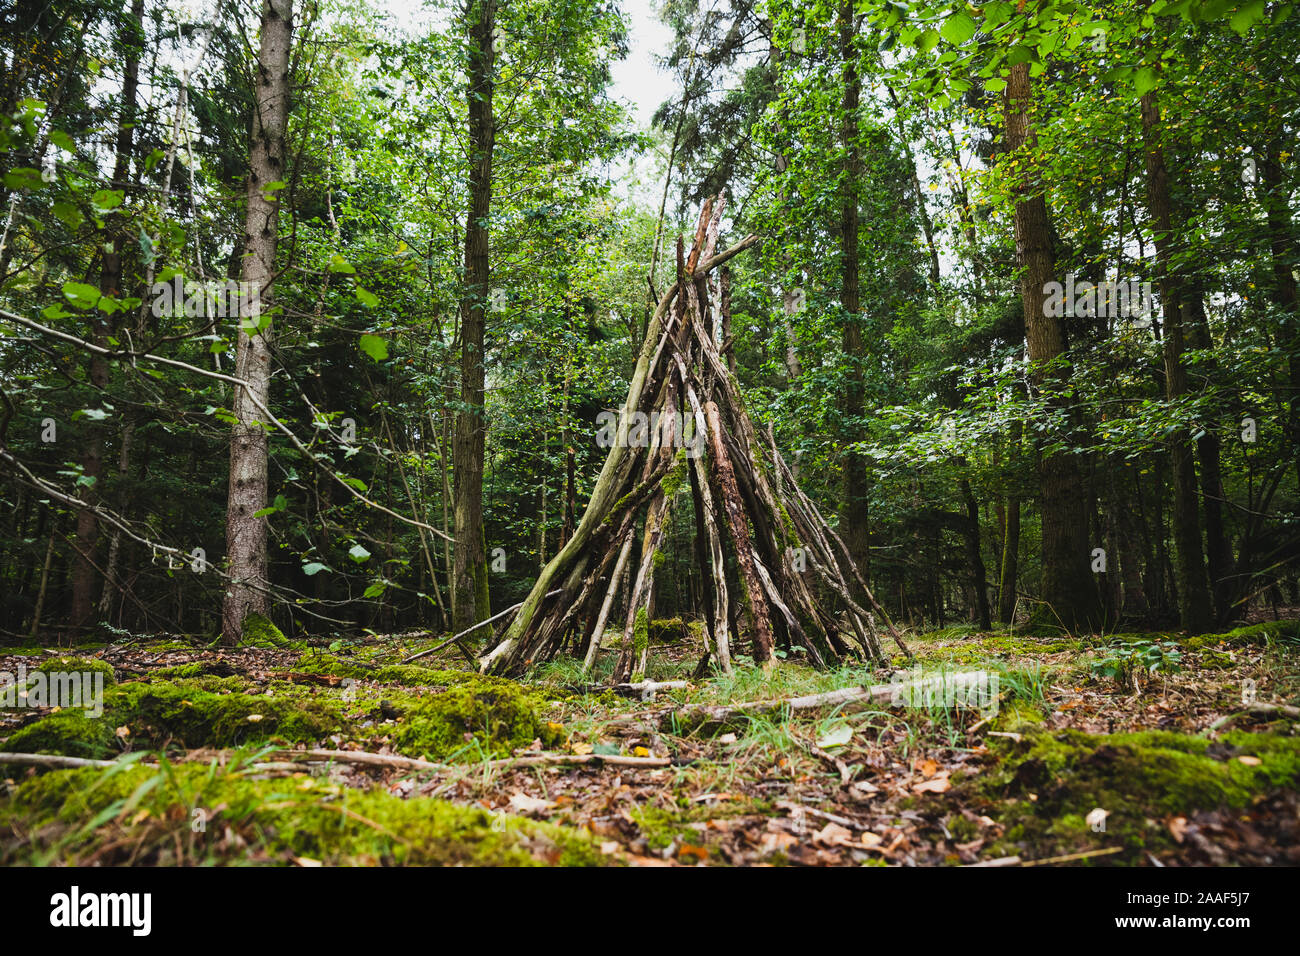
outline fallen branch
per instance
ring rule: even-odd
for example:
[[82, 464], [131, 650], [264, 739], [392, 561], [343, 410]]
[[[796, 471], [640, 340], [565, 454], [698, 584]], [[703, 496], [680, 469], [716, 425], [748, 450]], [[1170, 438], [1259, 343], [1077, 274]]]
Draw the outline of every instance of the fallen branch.
[[822, 693], [774, 700], [748, 702], [730, 706], [697, 704], [682, 707], [666, 714], [661, 725], [669, 730], [674, 723], [679, 727], [693, 728], [723, 726], [739, 718], [766, 714], [785, 709], [794, 712], [816, 710], [828, 707], [852, 707], [885, 701], [902, 706], [924, 706], [953, 698], [951, 705], [969, 704], [973, 689], [987, 686], [988, 675], [981, 670], [968, 673], [943, 675], [912, 681], [869, 686], [855, 686]]
[[591, 764], [636, 767], [665, 767], [672, 764], [671, 758], [646, 757], [594, 754], [560, 754], [546, 753], [525, 755], [469, 764], [440, 764], [397, 755], [378, 754], [361, 751], [321, 750], [281, 751], [276, 757], [310, 761], [317, 760], [330, 760], [363, 765], [433, 772], [445, 772], [451, 770], [472, 770], [554, 765], [578, 765]]
[[1221, 717], [1208, 726], [1203, 733], [1210, 734], [1222, 727], [1246, 715], [1256, 715], [1279, 716], [1300, 720], [1300, 707], [1280, 704], [1254, 703], [1237, 712]]
[[0, 753], [0, 764], [10, 764], [40, 766], [55, 769], [69, 769], [91, 767], [113, 767], [116, 761], [90, 759], [59, 755], [44, 754], [10, 753]]
[[[403, 659], [401, 663], [406, 664], [434, 653], [464, 638], [470, 634], [522, 608], [524, 602], [520, 602], [450, 637], [432, 648], [417, 653]], [[544, 598], [550, 598], [562, 593], [562, 589], [556, 589], [546, 593]]]

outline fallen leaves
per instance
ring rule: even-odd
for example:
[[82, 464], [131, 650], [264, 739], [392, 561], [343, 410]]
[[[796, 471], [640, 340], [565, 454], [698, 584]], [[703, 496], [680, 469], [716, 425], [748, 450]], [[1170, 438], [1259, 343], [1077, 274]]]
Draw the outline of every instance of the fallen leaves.
[[539, 815], [549, 810], [554, 809], [557, 805], [554, 801], [535, 798], [516, 791], [509, 799], [509, 805], [515, 813], [529, 815]]
[[843, 746], [852, 741], [854, 733], [853, 729], [848, 723], [843, 723], [834, 727], [822, 735], [816, 742], [816, 747], [824, 749]]
[[949, 771], [945, 770], [940, 772], [930, 779], [921, 782], [913, 786], [914, 793], [944, 793], [951, 789], [952, 784], [949, 778]]

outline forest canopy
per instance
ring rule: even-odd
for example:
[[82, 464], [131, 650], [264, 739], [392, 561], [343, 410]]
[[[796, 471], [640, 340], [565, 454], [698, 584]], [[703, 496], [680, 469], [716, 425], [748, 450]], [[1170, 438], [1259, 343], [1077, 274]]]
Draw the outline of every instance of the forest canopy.
[[[521, 601], [579, 524], [607, 454], [600, 433], [619, 410], [656, 303], [674, 283], [676, 237], [691, 238], [702, 202], [724, 196], [723, 236], [758, 238], [727, 270], [728, 331], [713, 330], [752, 420], [791, 463], [792, 476], [840, 538], [884, 617], [912, 626], [1026, 621], [1094, 631], [1129, 624], [1201, 632], [1241, 621], [1253, 605], [1296, 604], [1300, 470], [1295, 222], [1296, 22], [1292, 3], [934, 4], [668, 0], [659, 12], [673, 39], [659, 55], [673, 90], [647, 124], [614, 85], [612, 67], [629, 53], [628, 16], [610, 1], [432, 3], [398, 12], [367, 2], [12, 3], [3, 14], [0, 240], [4, 632], [13, 641], [52, 626], [76, 635], [167, 630], [242, 641], [250, 614], [290, 635], [465, 631]], [[707, 615], [694, 506], [668, 510], [655, 565], [652, 617]], [[724, 577], [741, 586], [734, 546], [723, 540]], [[484, 626], [464, 642], [480, 651], [492, 633]]]

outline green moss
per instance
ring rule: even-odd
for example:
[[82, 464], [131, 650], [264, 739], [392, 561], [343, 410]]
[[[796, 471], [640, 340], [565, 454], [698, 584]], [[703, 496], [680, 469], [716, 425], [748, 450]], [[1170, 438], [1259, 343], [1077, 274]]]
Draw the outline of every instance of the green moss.
[[209, 673], [209, 665], [199, 662], [168, 666], [151, 670], [149, 675], [153, 678], [170, 679], [181, 679], [201, 677]]
[[116, 682], [113, 667], [103, 660], [88, 658], [68, 656], [49, 658], [32, 670], [47, 673], [57, 672], [78, 673], [90, 672], [103, 674], [105, 684], [110, 685]]
[[29, 724], [11, 735], [4, 744], [4, 750], [20, 753], [51, 753], [99, 760], [114, 755], [121, 751], [114, 733], [114, 725], [102, 716], [97, 718], [87, 717], [83, 710], [65, 709]]
[[1221, 634], [1195, 636], [1183, 640], [1184, 645], [1192, 649], [1208, 648], [1223, 644], [1233, 647], [1263, 646], [1275, 641], [1300, 642], [1300, 620], [1283, 620], [1240, 627]]
[[[962, 783], [953, 791], [959, 801], [981, 796], [1006, 803], [1004, 809], [988, 811], [1008, 827], [998, 853], [1030, 851], [1035, 858], [1101, 846], [1122, 845], [1131, 851], [1168, 846], [1171, 838], [1163, 822], [1169, 815], [1221, 808], [1246, 808], [1260, 795], [1300, 785], [1300, 739], [1232, 732], [1214, 743], [1204, 738], [1161, 731], [1098, 736], [1072, 731], [1051, 733], [1021, 723], [1024, 738], [1016, 744], [1002, 737], [994, 746], [1003, 756], [997, 769]], [[1094, 833], [1084, 819], [1095, 807], [1109, 811], [1104, 833]], [[1238, 756], [1254, 758], [1244, 763]]]
[[687, 627], [680, 617], [650, 620], [648, 627], [648, 640], [652, 643], [674, 643], [684, 639], [687, 635]]
[[1024, 732], [1042, 725], [1044, 718], [1042, 711], [1033, 705], [1024, 701], [1014, 700], [1000, 706], [999, 711], [991, 726], [995, 729], [1002, 732]]
[[436, 669], [413, 664], [408, 665], [398, 664], [379, 666], [371, 666], [325, 654], [311, 654], [302, 656], [294, 666], [295, 671], [414, 687], [452, 686], [477, 680], [480, 676], [471, 672]]
[[485, 677], [476, 677], [428, 698], [421, 698], [411, 706], [394, 737], [394, 747], [402, 753], [434, 759], [445, 759], [467, 748], [491, 756], [506, 756], [538, 739], [549, 748], [560, 741], [560, 727], [538, 715], [545, 703], [543, 699], [511, 681]]
[[645, 805], [632, 809], [629, 814], [653, 850], [661, 850], [669, 846], [676, 840], [683, 843], [700, 844], [704, 839], [704, 834], [689, 824], [706, 823], [712, 820], [758, 815], [766, 816], [773, 812], [771, 801], [751, 800], [722, 801], [714, 804], [689, 803], [685, 806], [668, 807]]
[[189, 764], [163, 769], [139, 765], [111, 772], [95, 769], [50, 772], [23, 784], [8, 800], [0, 801], [0, 862], [7, 865], [81, 862], [174, 864], [178, 863], [289, 864], [304, 857], [332, 865], [379, 864], [416, 865], [599, 865], [607, 861], [590, 837], [564, 828], [426, 798], [404, 800], [379, 790], [362, 793], [301, 775], [286, 779], [256, 780], [237, 770]]
[[288, 642], [283, 633], [267, 617], [255, 612], [246, 616], [242, 624], [240, 644], [247, 646], [269, 648], [284, 647]]
[[[317, 741], [343, 728], [340, 715], [318, 700], [292, 700], [240, 693], [216, 693], [185, 683], [168, 684], [129, 683], [105, 692], [103, 716], [92, 719], [79, 710], [61, 710], [13, 733], [5, 745], [10, 751], [55, 753], [104, 759], [143, 741], [156, 746], [170, 741], [189, 747], [227, 747], [258, 740], [277, 738], [293, 742]], [[119, 739], [115, 730], [126, 726], [127, 736]], [[238, 681], [234, 678], [213, 678], [217, 681]]]
[[686, 480], [689, 463], [686, 449], [678, 449], [673, 464], [669, 471], [660, 481], [660, 489], [666, 499], [670, 502], [677, 494]]

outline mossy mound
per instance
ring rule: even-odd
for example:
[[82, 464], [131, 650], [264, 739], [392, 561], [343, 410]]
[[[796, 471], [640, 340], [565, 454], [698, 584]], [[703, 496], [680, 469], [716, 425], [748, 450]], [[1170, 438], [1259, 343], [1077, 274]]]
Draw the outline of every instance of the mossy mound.
[[[1161, 731], [1097, 736], [1074, 731], [1046, 732], [1025, 721], [1018, 726], [1024, 737], [1017, 743], [997, 743], [1002, 759], [997, 769], [961, 783], [954, 793], [961, 799], [975, 797], [1009, 802], [1002, 811], [989, 810], [1006, 827], [997, 854], [1029, 853], [1036, 857], [1121, 845], [1130, 852], [1106, 859], [1117, 862], [1136, 861], [1138, 850], [1167, 848], [1173, 843], [1167, 823], [1171, 816], [1222, 808], [1242, 809], [1276, 790], [1300, 787], [1300, 739], [1235, 732], [1216, 740]], [[1096, 807], [1108, 812], [1104, 831], [1094, 832], [1085, 819]]]
[[113, 667], [103, 660], [81, 657], [63, 656], [50, 658], [42, 662], [32, 670], [47, 673], [61, 672], [70, 673], [100, 673], [104, 675], [104, 683], [107, 685], [115, 683], [115, 673]]
[[480, 680], [480, 676], [472, 672], [438, 669], [412, 664], [371, 665], [326, 654], [309, 654], [300, 658], [294, 668], [301, 672], [413, 687], [448, 687]]
[[509, 680], [477, 677], [429, 698], [423, 698], [409, 709], [394, 737], [393, 746], [404, 754], [442, 760], [467, 749], [490, 756], [503, 757], [538, 740], [547, 748], [560, 742], [561, 727], [541, 716], [545, 700]]
[[[155, 747], [170, 741], [188, 747], [230, 747], [257, 740], [277, 738], [292, 742], [319, 740], [342, 728], [341, 716], [317, 700], [286, 700], [242, 693], [215, 693], [184, 682], [173, 684], [126, 684], [105, 692], [103, 715], [89, 718], [81, 710], [63, 710], [36, 721], [13, 734], [4, 745], [9, 751], [51, 753], [101, 759], [114, 756], [130, 745], [145, 741]], [[238, 678], [210, 678], [214, 681], [238, 682]], [[118, 727], [126, 727], [125, 737], [118, 737]]]
[[1221, 634], [1201, 635], [1185, 639], [1183, 643], [1191, 649], [1210, 648], [1222, 644], [1232, 647], [1262, 646], [1274, 641], [1279, 641], [1293, 643], [1300, 642], [1300, 620], [1281, 620], [1240, 627]]
[[674, 643], [684, 640], [687, 636], [687, 626], [679, 616], [666, 619], [657, 619], [649, 621], [648, 635], [651, 643]]
[[290, 643], [281, 631], [267, 617], [255, 612], [246, 616], [242, 624], [240, 640], [240, 644], [244, 646], [267, 648], [278, 648], [286, 646]]
[[164, 768], [136, 765], [132, 767], [48, 772], [25, 783], [0, 804], [0, 861], [3, 865], [60, 863], [137, 864], [290, 864], [308, 859], [331, 865], [599, 865], [607, 861], [589, 837], [559, 827], [424, 798], [404, 800], [381, 791], [358, 792], [303, 775], [259, 781], [233, 768], [213, 768], [192, 764]]

